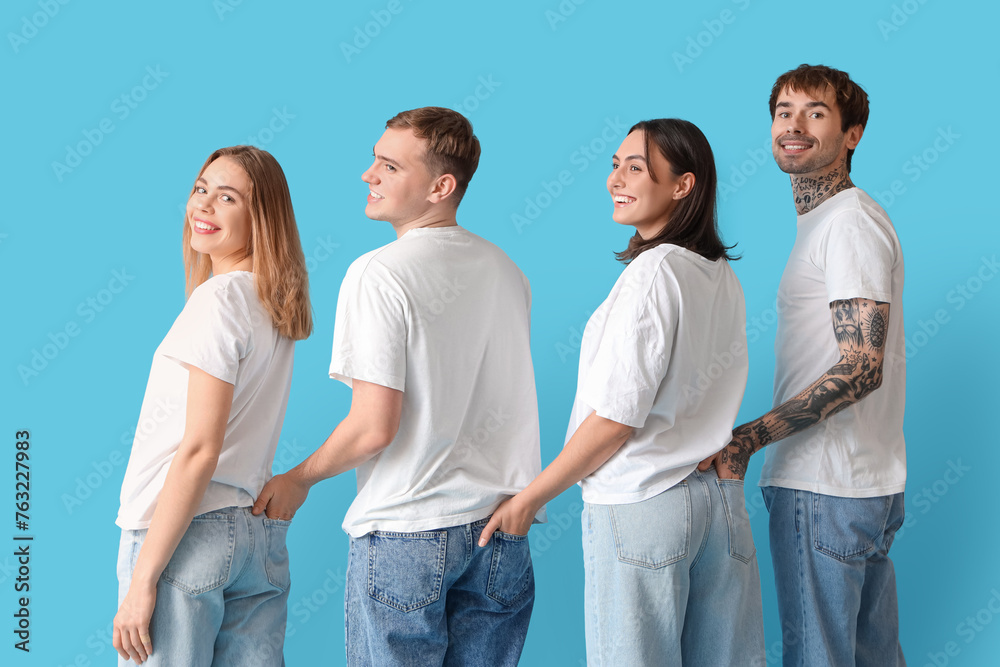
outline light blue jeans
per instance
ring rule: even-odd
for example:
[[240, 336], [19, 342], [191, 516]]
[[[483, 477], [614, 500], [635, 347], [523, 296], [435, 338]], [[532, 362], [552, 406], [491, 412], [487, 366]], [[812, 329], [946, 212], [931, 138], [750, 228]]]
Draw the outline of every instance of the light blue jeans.
[[[283, 648], [290, 581], [286, 536], [290, 523], [251, 515], [249, 507], [231, 507], [195, 516], [160, 578], [150, 629], [153, 652], [144, 664], [150, 667], [182, 665], [230, 665], [271, 667], [283, 664]], [[119, 606], [127, 592], [136, 560], [147, 530], [123, 530], [118, 558]], [[119, 658], [119, 666], [135, 665]]]
[[713, 667], [734, 665], [764, 667], [763, 616], [757, 558], [746, 509], [742, 480], [719, 480], [713, 468], [703, 473], [696, 471], [678, 485], [639, 503], [610, 505], [586, 504], [583, 514], [583, 545], [585, 564], [585, 616], [588, 665], [592, 667], [663, 666]]
[[420, 667], [439, 665], [498, 667], [516, 665], [521, 654], [534, 601], [534, 579], [527, 537], [496, 532], [486, 547], [476, 546], [488, 518], [474, 523], [439, 530], [410, 533], [377, 531], [351, 540], [346, 590], [345, 630], [348, 665], [355, 666], [410, 665]]
[[779, 487], [764, 487], [762, 491], [769, 513], [770, 541], [782, 630], [783, 666], [788, 667], [856, 666], [861, 667], [899, 667], [905, 664], [898, 636], [898, 610], [894, 566], [887, 553], [904, 517], [903, 493], [871, 498], [844, 498]]

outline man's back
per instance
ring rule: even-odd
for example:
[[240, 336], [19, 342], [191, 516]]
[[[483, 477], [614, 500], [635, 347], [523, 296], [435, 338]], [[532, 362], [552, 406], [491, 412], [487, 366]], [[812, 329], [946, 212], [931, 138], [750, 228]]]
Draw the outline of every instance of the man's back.
[[345, 517], [344, 529], [355, 538], [375, 529], [408, 532], [443, 528], [485, 519], [505, 496], [516, 494], [538, 474], [540, 465], [537, 408], [529, 342], [530, 292], [525, 276], [499, 248], [458, 226], [412, 229], [395, 242], [364, 255], [353, 263], [343, 281], [337, 312], [330, 376], [349, 383], [349, 378], [372, 382], [403, 391], [403, 408], [397, 436], [383, 452], [358, 468], [358, 496]]

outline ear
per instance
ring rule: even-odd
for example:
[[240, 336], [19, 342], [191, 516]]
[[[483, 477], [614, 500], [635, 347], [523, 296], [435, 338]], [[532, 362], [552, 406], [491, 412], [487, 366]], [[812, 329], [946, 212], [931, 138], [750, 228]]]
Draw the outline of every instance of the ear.
[[848, 149], [853, 150], [856, 148], [863, 135], [864, 129], [862, 125], [858, 124], [849, 128], [846, 133], [846, 138], [845, 143]]
[[444, 174], [436, 179], [433, 183], [428, 197], [428, 201], [435, 204], [443, 201], [453, 194], [457, 187], [457, 181], [453, 175], [449, 174]]
[[682, 199], [689, 195], [693, 189], [695, 182], [695, 178], [694, 174], [690, 172], [686, 172], [679, 177], [675, 191], [673, 195], [673, 199], [676, 200]]

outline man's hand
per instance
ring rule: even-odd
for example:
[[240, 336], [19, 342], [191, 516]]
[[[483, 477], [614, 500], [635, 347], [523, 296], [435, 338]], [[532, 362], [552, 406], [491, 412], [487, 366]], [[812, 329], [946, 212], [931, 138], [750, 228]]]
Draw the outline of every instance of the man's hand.
[[719, 452], [703, 460], [698, 466], [698, 470], [704, 472], [714, 465], [719, 479], [733, 479], [744, 480], [750, 456], [760, 448], [753, 437], [750, 423], [739, 427], [733, 431], [733, 438], [728, 445]]
[[298, 481], [293, 475], [287, 473], [275, 476], [264, 486], [252, 509], [253, 515], [258, 515], [262, 512], [266, 512], [266, 516], [272, 519], [291, 520], [297, 511], [305, 501], [311, 485]]
[[113, 646], [124, 660], [132, 659], [138, 664], [143, 663], [152, 652], [152, 644], [149, 632], [150, 621], [155, 604], [156, 594], [156, 587], [146, 588], [133, 581], [113, 622]]
[[517, 535], [526, 535], [539, 508], [533, 508], [525, 503], [520, 494], [501, 503], [494, 512], [490, 520], [484, 528], [479, 541], [479, 547], [486, 546], [495, 531], [500, 530], [506, 533]]

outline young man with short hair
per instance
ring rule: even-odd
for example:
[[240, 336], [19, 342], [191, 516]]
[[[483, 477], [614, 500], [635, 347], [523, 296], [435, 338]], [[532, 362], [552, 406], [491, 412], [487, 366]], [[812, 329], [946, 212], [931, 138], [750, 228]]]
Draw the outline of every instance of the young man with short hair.
[[905, 389], [905, 363], [902, 300], [903, 259], [896, 233], [884, 210], [850, 180], [851, 159], [868, 119], [868, 95], [844, 72], [823, 66], [803, 65], [777, 78], [770, 99], [774, 158], [781, 170], [789, 174], [798, 218], [796, 240], [779, 287], [774, 410], [735, 429], [729, 446], [700, 465], [705, 470], [714, 462], [720, 477], [743, 478], [751, 454], [767, 446], [760, 484], [770, 516], [770, 540], [782, 627], [784, 665], [864, 665], [883, 667], [905, 664], [898, 638], [898, 616], [895, 573], [887, 552], [903, 519], [903, 491], [906, 477], [903, 420]]
[[347, 663], [387, 665], [419, 664], [516, 665], [521, 652], [534, 599], [534, 583], [527, 536], [497, 533], [487, 548], [476, 547], [483, 528], [499, 502], [519, 492], [540, 473], [538, 417], [529, 342], [530, 289], [525, 276], [500, 249], [457, 225], [456, 209], [478, 165], [480, 147], [469, 122], [459, 113], [434, 106], [403, 112], [391, 119], [374, 149], [374, 162], [361, 177], [370, 187], [365, 213], [369, 218], [390, 222], [398, 239], [357, 259], [346, 273], [338, 301], [330, 376], [352, 386], [351, 411], [319, 449], [294, 469], [269, 481], [254, 507], [274, 518], [291, 518], [314, 483], [358, 466], [358, 494], [342, 525], [351, 538], [346, 591]]

